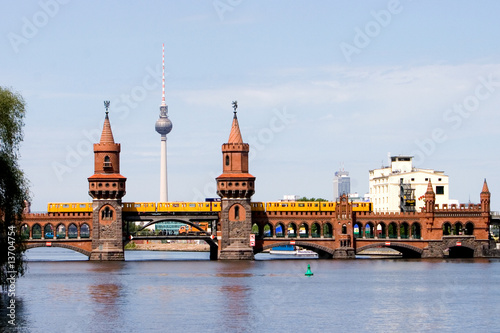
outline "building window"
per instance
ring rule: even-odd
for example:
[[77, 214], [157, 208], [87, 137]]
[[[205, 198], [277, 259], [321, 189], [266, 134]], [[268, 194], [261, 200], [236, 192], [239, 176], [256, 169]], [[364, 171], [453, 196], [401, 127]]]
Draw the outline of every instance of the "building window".
[[425, 181], [428, 181], [429, 179], [430, 178], [425, 178]]
[[226, 155], [225, 162], [226, 166], [229, 166], [230, 164], [230, 160], [229, 155]]
[[443, 179], [439, 178], [438, 177], [438, 181], [441, 181]]
[[444, 195], [444, 186], [436, 186], [436, 195]]
[[106, 207], [101, 213], [101, 219], [112, 219], [113, 217], [113, 211], [108, 207]]
[[105, 156], [104, 161], [104, 168], [109, 168], [111, 167], [111, 163], [110, 158], [109, 156]]
[[239, 220], [239, 206], [235, 206], [234, 212], [235, 214], [235, 220]]
[[415, 178], [411, 178], [411, 181], [415, 181]]

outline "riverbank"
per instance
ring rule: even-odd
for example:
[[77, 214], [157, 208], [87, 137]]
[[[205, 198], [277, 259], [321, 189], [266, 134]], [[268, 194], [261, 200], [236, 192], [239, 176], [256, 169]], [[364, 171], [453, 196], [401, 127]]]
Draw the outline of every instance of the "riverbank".
[[209, 252], [211, 247], [207, 244], [198, 244], [176, 243], [149, 243], [147, 244], [135, 244], [135, 247], [127, 247], [127, 250], [150, 251], [175, 251], [196, 252]]

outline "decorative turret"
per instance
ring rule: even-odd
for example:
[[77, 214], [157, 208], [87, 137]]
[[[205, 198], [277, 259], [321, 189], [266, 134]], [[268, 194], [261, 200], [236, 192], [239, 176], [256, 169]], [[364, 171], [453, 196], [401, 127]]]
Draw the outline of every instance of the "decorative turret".
[[115, 143], [112, 132], [108, 114], [109, 101], [105, 101], [106, 114], [102, 132], [100, 142], [94, 145], [94, 175], [88, 178], [89, 184], [89, 195], [93, 198], [92, 245], [92, 249], [90, 260], [106, 261], [113, 260], [124, 260], [124, 250], [122, 220], [122, 198], [125, 194], [125, 186], [126, 178], [120, 174], [120, 144]]
[[126, 178], [120, 174], [120, 144], [115, 143], [112, 132], [108, 114], [109, 105], [109, 101], [104, 102], [106, 113], [101, 137], [99, 143], [94, 144], [94, 175], [88, 178], [89, 184], [89, 195], [95, 199], [121, 199], [125, 194], [125, 184]]
[[429, 180], [427, 190], [424, 196], [425, 200], [425, 212], [431, 213], [434, 212], [435, 198], [435, 194], [433, 190], [432, 184], [430, 180], [429, 178]]
[[233, 102], [234, 113], [233, 120], [228, 142], [222, 145], [223, 165], [223, 173], [217, 179], [217, 192], [219, 196], [231, 198], [249, 198], [255, 193], [254, 186], [255, 177], [248, 173], [249, 169], [248, 162], [249, 145], [243, 142], [236, 113], [237, 105], [237, 101]]
[[490, 211], [490, 195], [491, 197], [487, 184], [486, 180], [485, 178], [483, 185], [482, 191], [480, 195], [481, 204], [481, 208], [482, 212], [487, 212], [489, 215]]
[[168, 202], [168, 191], [167, 168], [167, 147], [166, 142], [167, 138], [167, 134], [171, 132], [172, 128], [172, 123], [168, 117], [168, 107], [165, 101], [165, 87], [164, 54], [164, 44], [162, 44], [162, 101], [160, 107], [160, 114], [159, 118], [156, 122], [155, 126], [155, 130], [161, 135], [161, 154], [160, 161], [161, 159], [160, 182], [160, 202]]
[[250, 199], [254, 192], [254, 187], [255, 177], [248, 173], [248, 161], [249, 145], [243, 142], [236, 113], [236, 110], [238, 106], [235, 100], [233, 104], [234, 113], [233, 120], [228, 142], [222, 145], [223, 165], [223, 172], [217, 179], [217, 192], [221, 199], [220, 230], [221, 238], [219, 244], [219, 259], [232, 259], [245, 260], [254, 259], [253, 249], [249, 245], [249, 240], [252, 224], [252, 217]]

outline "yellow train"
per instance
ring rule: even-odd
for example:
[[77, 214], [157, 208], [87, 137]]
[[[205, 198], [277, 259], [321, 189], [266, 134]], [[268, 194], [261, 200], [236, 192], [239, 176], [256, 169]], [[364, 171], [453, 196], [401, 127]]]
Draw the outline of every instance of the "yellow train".
[[49, 203], [48, 206], [47, 210], [49, 213], [74, 212], [92, 212], [92, 203]]
[[[323, 201], [319, 202], [315, 201], [298, 201], [294, 202], [266, 202], [266, 211], [270, 211], [277, 212], [281, 211], [292, 212], [332, 212], [336, 210], [336, 202], [331, 202]], [[372, 211], [372, 202], [351, 202], [352, 210], [358, 212], [367, 212]]]
[[[205, 202], [163, 202], [159, 203], [151, 202], [123, 202], [123, 212], [147, 213], [152, 212], [221, 212], [221, 201], [207, 201]], [[295, 212], [332, 212], [336, 210], [336, 202], [304, 202], [298, 201], [296, 202], [251, 202], [251, 210], [258, 212], [276, 212], [280, 211]], [[92, 212], [92, 203], [49, 203], [47, 210], [50, 213], [65, 212]], [[351, 202], [352, 210], [358, 212], [368, 212], [372, 211], [372, 202]]]
[[194, 227], [190, 225], [185, 225], [180, 227], [178, 233], [180, 235], [197, 235], [206, 234], [208, 230], [208, 226], [209, 226], [208, 222], [201, 222], [197, 224], [198, 228]]
[[319, 211], [319, 202], [302, 202], [299, 201], [295, 202], [266, 202], [266, 211], [287, 211], [291, 212], [300, 211]]
[[156, 212], [156, 208], [157, 204], [154, 202], [124, 202], [122, 207], [124, 212]]
[[251, 202], [251, 210], [253, 211], [257, 211], [264, 212], [265, 210], [265, 203], [261, 202]]
[[157, 212], [204, 212], [221, 211], [220, 202], [168, 202], [164, 203], [157, 203]]

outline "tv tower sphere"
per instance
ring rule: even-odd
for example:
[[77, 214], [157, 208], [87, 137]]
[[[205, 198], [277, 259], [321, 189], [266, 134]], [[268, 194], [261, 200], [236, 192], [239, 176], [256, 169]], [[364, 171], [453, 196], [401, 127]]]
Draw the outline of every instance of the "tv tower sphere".
[[172, 131], [172, 123], [168, 117], [167, 112], [168, 114], [168, 108], [166, 105], [162, 105], [161, 107], [160, 105], [160, 115], [158, 119], [155, 124], [155, 129], [160, 135], [165, 136]]

